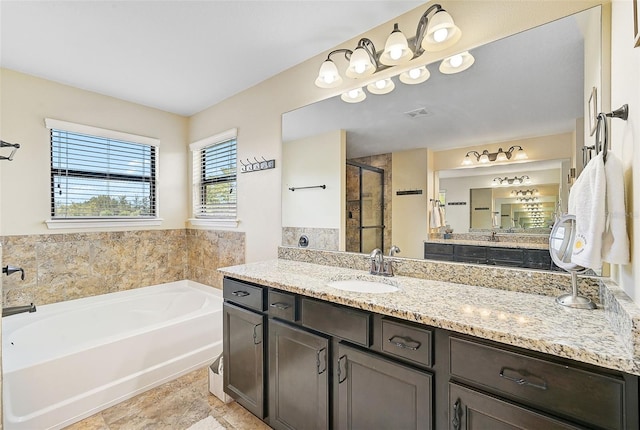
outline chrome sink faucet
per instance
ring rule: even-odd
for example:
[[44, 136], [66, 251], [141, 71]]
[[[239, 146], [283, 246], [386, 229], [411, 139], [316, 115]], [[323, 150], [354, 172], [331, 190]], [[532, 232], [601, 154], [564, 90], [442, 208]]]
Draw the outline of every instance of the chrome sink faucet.
[[382, 251], [378, 247], [371, 252], [370, 257], [371, 263], [370, 270], [370, 274], [377, 275], [381, 275], [383, 271], [384, 263], [384, 256]]

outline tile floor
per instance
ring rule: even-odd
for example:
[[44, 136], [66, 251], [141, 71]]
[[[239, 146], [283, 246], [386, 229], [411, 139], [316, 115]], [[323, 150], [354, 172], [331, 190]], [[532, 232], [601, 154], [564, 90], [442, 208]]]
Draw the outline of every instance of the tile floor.
[[65, 428], [67, 430], [183, 430], [211, 414], [226, 430], [269, 430], [269, 427], [235, 402], [225, 404], [208, 392], [208, 366], [187, 374], [175, 380], [171, 381], [114, 406]]

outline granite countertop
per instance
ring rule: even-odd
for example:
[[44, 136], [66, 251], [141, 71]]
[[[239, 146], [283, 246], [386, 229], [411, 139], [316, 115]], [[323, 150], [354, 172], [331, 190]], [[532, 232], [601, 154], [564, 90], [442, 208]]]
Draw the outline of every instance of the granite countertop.
[[[474, 336], [624, 372], [640, 375], [640, 368], [631, 351], [613, 329], [601, 308], [592, 311], [568, 308], [557, 305], [552, 297], [459, 284], [400, 276], [386, 278], [371, 275], [365, 271], [278, 259], [218, 269], [226, 276], [324, 300]], [[346, 279], [364, 279], [393, 284], [401, 289], [397, 292], [377, 294], [360, 293], [344, 291], [328, 286], [328, 282]]]
[[511, 248], [536, 249], [548, 249], [549, 247], [548, 243], [513, 242], [501, 241], [503, 239], [499, 237], [498, 241], [480, 240], [456, 239], [428, 239], [423, 241], [426, 243], [451, 244], [468, 245]]

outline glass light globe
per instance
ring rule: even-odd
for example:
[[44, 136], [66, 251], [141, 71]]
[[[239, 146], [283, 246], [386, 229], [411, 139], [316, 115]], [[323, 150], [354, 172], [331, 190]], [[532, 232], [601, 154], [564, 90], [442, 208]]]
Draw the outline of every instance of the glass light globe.
[[448, 29], [446, 28], [443, 28], [436, 30], [433, 35], [433, 38], [435, 42], [442, 42], [447, 39], [448, 33]]

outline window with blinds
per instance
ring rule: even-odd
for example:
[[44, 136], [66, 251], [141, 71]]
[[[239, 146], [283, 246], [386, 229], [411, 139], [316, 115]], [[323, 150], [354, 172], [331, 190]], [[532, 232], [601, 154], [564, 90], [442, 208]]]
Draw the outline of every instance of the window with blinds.
[[232, 133], [228, 132], [191, 145], [193, 157], [193, 170], [194, 185], [193, 210], [195, 218], [224, 219], [235, 219], [237, 214], [236, 165], [236, 145], [235, 129]]
[[157, 150], [156, 146], [98, 136], [71, 131], [51, 128], [51, 214], [54, 219], [95, 218], [153, 218], [157, 217], [156, 196], [156, 164]]

